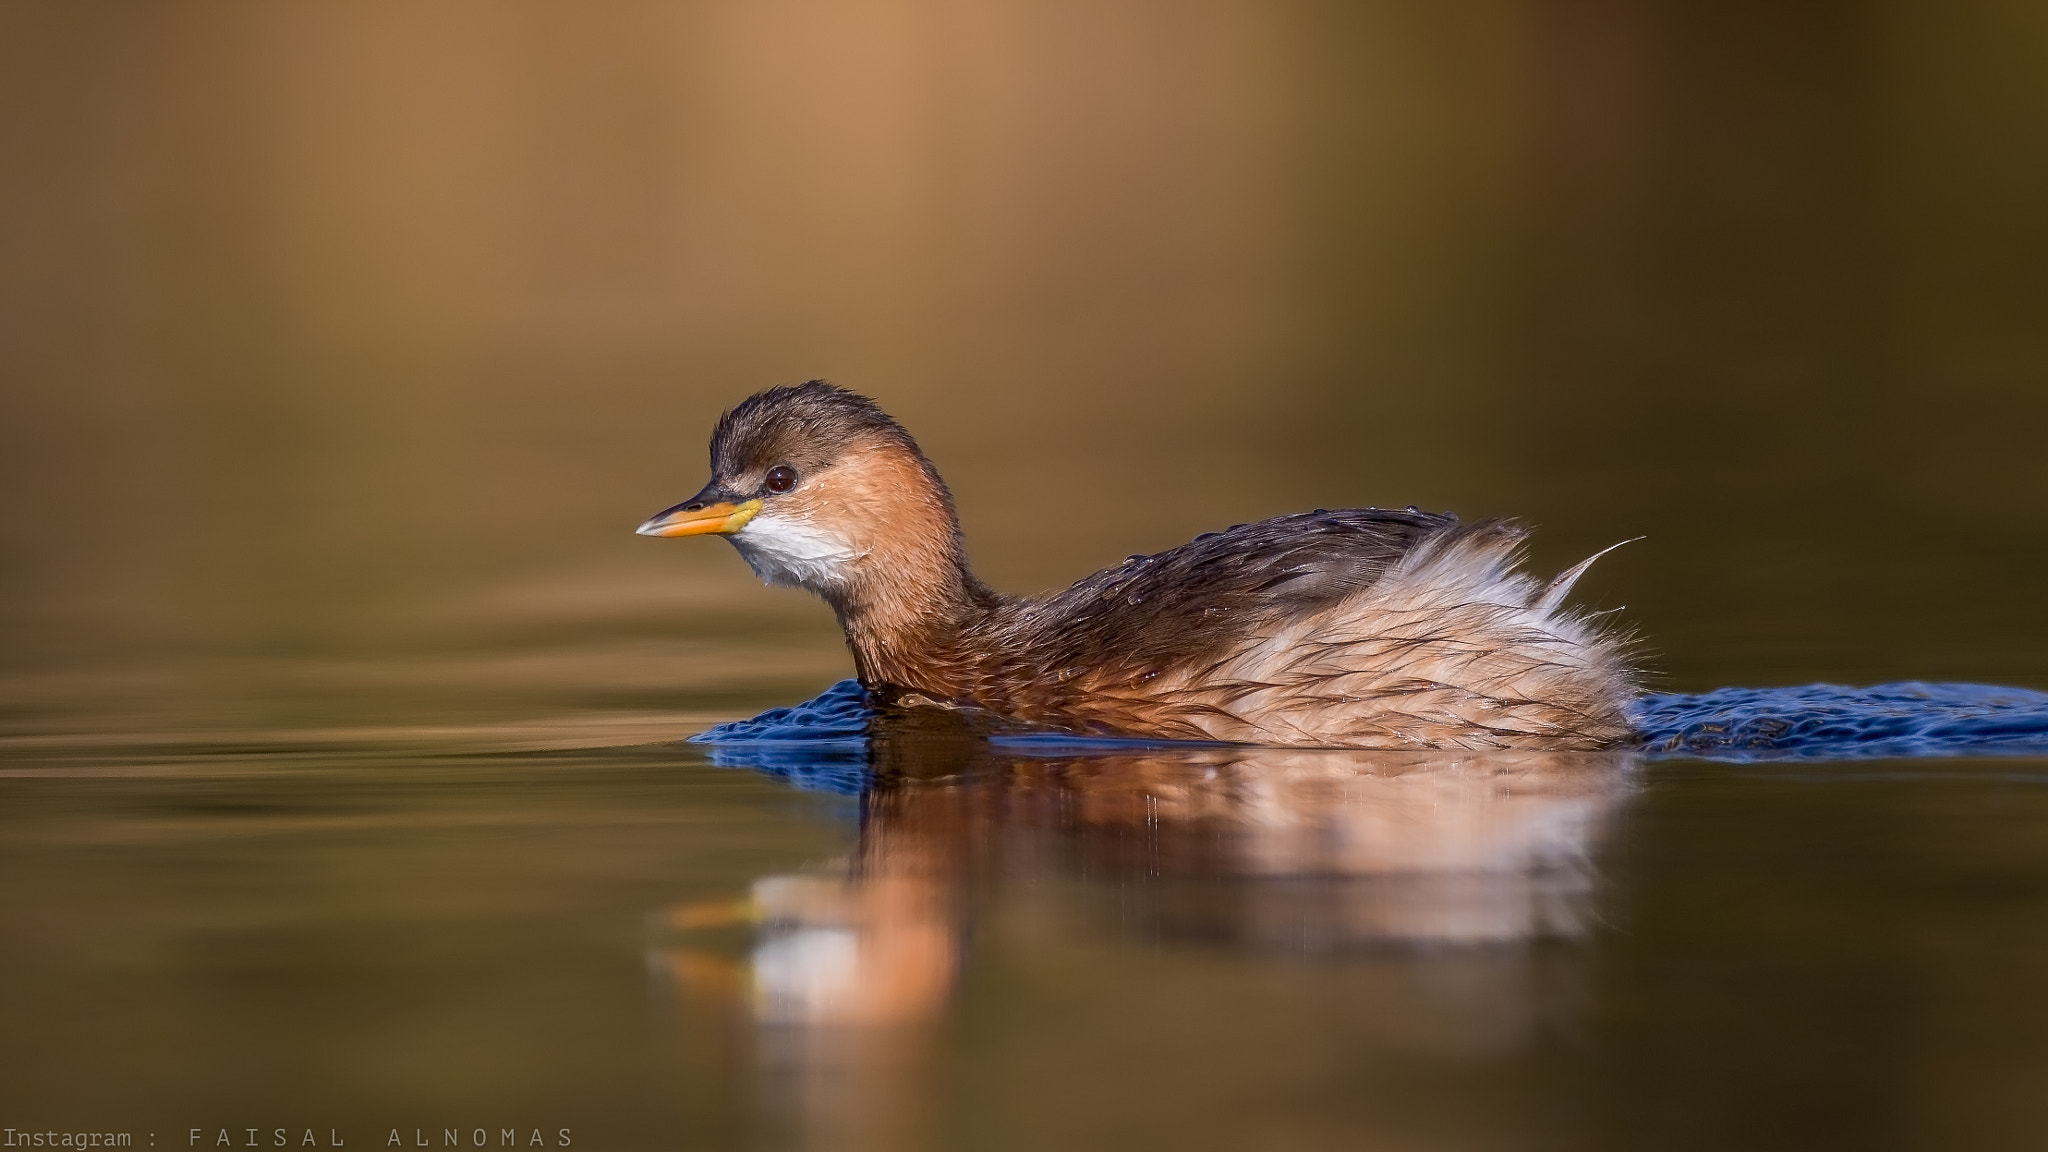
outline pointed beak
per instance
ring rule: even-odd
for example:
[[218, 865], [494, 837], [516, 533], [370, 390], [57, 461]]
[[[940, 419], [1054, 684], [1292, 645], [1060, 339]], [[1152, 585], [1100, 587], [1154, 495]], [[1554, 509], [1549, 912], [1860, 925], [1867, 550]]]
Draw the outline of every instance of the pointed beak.
[[658, 513], [636, 529], [637, 534], [658, 537], [676, 537], [706, 534], [735, 534], [761, 509], [762, 500], [758, 498], [737, 502], [712, 498], [707, 493]]

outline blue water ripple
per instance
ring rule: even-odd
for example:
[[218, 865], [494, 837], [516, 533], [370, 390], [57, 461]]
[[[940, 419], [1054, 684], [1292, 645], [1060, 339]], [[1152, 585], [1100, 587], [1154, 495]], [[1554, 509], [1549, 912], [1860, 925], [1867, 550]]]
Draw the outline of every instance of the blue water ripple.
[[[1736, 762], [1845, 760], [1980, 755], [2048, 755], [2048, 694], [2026, 689], [1970, 684], [1904, 682], [1857, 688], [1824, 684], [1773, 688], [1725, 688], [1701, 694], [1654, 694], [1641, 697], [1630, 710], [1644, 752], [1654, 757], [1692, 757]], [[809, 788], [856, 795], [865, 783], [867, 730], [875, 713], [858, 682], [845, 679], [809, 701], [715, 727], [690, 739], [711, 746], [714, 764], [757, 769]], [[990, 741], [1020, 755], [1055, 755], [1083, 751], [1185, 746], [1174, 742], [1108, 739], [1048, 733], [994, 735]]]
[[1646, 752], [1739, 761], [1778, 760], [1829, 760], [1999, 754], [2048, 754], [2048, 694], [2024, 689], [1971, 684], [1900, 682], [1858, 689], [1826, 684], [1779, 688], [1724, 688], [1709, 693], [1650, 695], [1639, 699], [1631, 712]]

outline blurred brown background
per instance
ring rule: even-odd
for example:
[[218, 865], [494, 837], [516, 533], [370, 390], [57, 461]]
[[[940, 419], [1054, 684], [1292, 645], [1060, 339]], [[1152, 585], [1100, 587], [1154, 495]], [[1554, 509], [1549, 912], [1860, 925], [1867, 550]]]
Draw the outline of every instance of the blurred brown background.
[[915, 430], [958, 491], [975, 559], [998, 587], [1033, 590], [1239, 520], [1320, 505], [1408, 503], [1533, 520], [1547, 568], [1637, 534], [1584, 585], [1593, 603], [1625, 606], [1670, 689], [1812, 680], [1969, 679], [2047, 685], [2042, 431], [2048, 411], [2048, 7], [2024, 3], [1418, 3], [148, 2], [0, 2], [0, 618], [9, 732], [492, 721], [547, 715], [730, 714], [807, 694], [848, 670], [828, 613], [799, 594], [758, 588], [724, 546], [634, 538], [632, 526], [701, 483], [706, 433], [720, 409], [759, 387], [821, 376], [873, 394]]

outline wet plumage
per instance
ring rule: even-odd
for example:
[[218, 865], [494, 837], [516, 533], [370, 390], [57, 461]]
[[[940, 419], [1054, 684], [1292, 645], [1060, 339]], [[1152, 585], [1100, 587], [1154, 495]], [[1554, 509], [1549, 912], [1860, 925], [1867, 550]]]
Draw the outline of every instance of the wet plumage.
[[1545, 584], [1517, 569], [1524, 531], [1510, 522], [1376, 509], [1321, 510], [1241, 525], [1094, 574], [1049, 597], [1013, 597], [987, 589], [968, 566], [950, 493], [908, 433], [866, 398], [819, 382], [758, 393], [725, 415], [712, 439], [712, 481], [698, 496], [655, 517], [640, 529], [648, 535], [724, 534], [765, 580], [813, 589], [835, 608], [864, 684], [1081, 732], [1306, 746], [1581, 749], [1616, 745], [1630, 735], [1623, 707], [1636, 690], [1619, 642], [1561, 601], [1584, 564]]

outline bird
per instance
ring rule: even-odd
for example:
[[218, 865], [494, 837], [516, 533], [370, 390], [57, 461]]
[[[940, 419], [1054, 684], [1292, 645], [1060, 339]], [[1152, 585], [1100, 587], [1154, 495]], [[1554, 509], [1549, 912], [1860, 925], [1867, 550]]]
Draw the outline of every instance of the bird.
[[710, 442], [711, 479], [698, 494], [647, 519], [636, 531], [650, 537], [724, 536], [765, 583], [809, 589], [834, 609], [862, 685], [880, 699], [976, 711], [1034, 727], [1081, 735], [1318, 748], [1597, 751], [1631, 742], [1628, 705], [1639, 692], [1628, 641], [1595, 615], [1564, 606], [1566, 594], [1599, 553], [1544, 582], [1520, 570], [1526, 530], [1514, 521], [1378, 508], [1319, 509], [1233, 526], [1157, 554], [1137, 555], [1046, 596], [1013, 596], [990, 589], [971, 570], [951, 491], [910, 433], [870, 398], [819, 379], [757, 392], [721, 415]]

